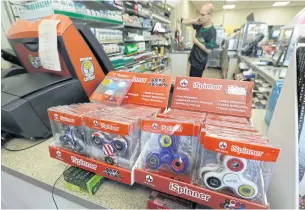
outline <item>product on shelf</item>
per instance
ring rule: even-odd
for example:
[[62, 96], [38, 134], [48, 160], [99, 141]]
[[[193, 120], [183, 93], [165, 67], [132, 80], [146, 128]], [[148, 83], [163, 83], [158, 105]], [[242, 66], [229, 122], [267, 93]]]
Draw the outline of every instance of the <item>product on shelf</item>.
[[110, 72], [99, 85], [92, 95], [91, 94], [90, 100], [93, 102], [98, 102], [103, 103], [109, 105], [119, 106], [123, 100], [128, 91], [132, 84], [134, 76], [132, 75], [122, 75], [118, 73], [114, 72]]
[[65, 182], [64, 186], [69, 189], [73, 191], [80, 192], [85, 192], [91, 194], [89, 195], [94, 195], [103, 183], [104, 181], [104, 177], [77, 167], [73, 166], [70, 167], [64, 171], [63, 175], [66, 182]]
[[99, 104], [87, 103], [89, 104], [77, 104], [69, 106], [61, 106], [49, 108], [48, 111], [52, 132], [55, 138], [55, 142], [58, 147], [64, 148], [70, 151], [86, 156], [88, 155], [87, 150], [87, 141], [86, 137], [87, 133], [86, 129], [83, 126], [83, 122], [82, 117], [86, 114], [91, 112], [95, 110], [103, 109], [105, 105]]
[[85, 122], [85, 126], [90, 129], [88, 139], [88, 146], [89, 156], [97, 160], [102, 161], [108, 164], [112, 165], [116, 165], [123, 168], [130, 169], [132, 168], [137, 157], [139, 153], [140, 119], [137, 119], [134, 115], [130, 115], [123, 109], [121, 110], [116, 109], [112, 110], [106, 110], [105, 112], [93, 113], [86, 116], [84, 120]]
[[226, 137], [216, 135], [212, 132], [206, 132], [205, 130], [203, 135], [201, 135], [202, 151], [199, 173], [198, 174], [199, 180], [198, 184], [209, 189], [219, 191], [231, 195], [233, 194], [238, 197], [266, 205], [267, 205], [266, 196], [266, 191], [272, 175], [272, 166], [277, 160], [280, 150], [268, 144], [268, 141], [259, 137], [251, 139], [245, 138], [239, 135], [231, 134]]
[[192, 183], [192, 178], [195, 165], [196, 155], [198, 151], [199, 135], [201, 124], [195, 122], [190, 119], [187, 121], [157, 118], [153, 119], [147, 118], [142, 120], [141, 131], [142, 129], [141, 138], [141, 152], [142, 152], [139, 165], [143, 170], [148, 171], [170, 178], [188, 183]]
[[101, 10], [89, 9], [86, 5], [86, 3], [77, 2], [70, 0], [60, 1], [62, 0], [51, 0], [53, 1], [45, 0], [40, 0], [42, 1], [32, 2], [26, 3], [25, 6], [26, 10], [34, 11], [37, 10], [46, 8], [50, 8], [54, 10], [58, 10], [63, 11], [76, 13], [77, 14], [103, 18], [109, 19], [111, 20], [122, 21], [122, 13], [121, 11]]
[[105, 0], [104, 2], [107, 4], [114, 6], [119, 8], [123, 6], [122, 5], [123, 1], [119, 0]]
[[119, 30], [106, 29], [96, 28], [95, 31], [95, 35], [97, 39], [100, 43], [105, 43], [118, 42], [122, 42], [123, 40], [123, 32]]
[[[145, 51], [145, 42], [144, 42], [141, 44], [131, 43], [125, 46], [125, 54], [127, 55], [131, 55], [141, 52]], [[144, 48], [143, 50], [143, 46], [144, 44]]]
[[122, 50], [120, 46], [116, 44], [107, 44], [103, 45], [103, 48], [106, 54], [111, 54], [118, 53], [122, 52]]

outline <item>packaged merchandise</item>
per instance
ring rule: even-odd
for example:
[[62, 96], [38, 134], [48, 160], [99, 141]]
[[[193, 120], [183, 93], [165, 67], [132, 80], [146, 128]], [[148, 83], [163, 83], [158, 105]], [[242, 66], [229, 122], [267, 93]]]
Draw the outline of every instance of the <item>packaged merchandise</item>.
[[248, 119], [244, 117], [230, 116], [226, 115], [216, 114], [209, 113], [207, 116], [207, 120], [215, 120], [228, 122], [237, 123], [245, 124], [249, 124], [249, 120]]
[[104, 79], [100, 84], [98, 87], [91, 96], [90, 99], [93, 102], [98, 102], [114, 106], [118, 106], [120, 105], [132, 84], [133, 80], [133, 75], [126, 75], [115, 72], [110, 72]]
[[180, 198], [156, 191], [153, 191], [150, 195], [148, 200], [147, 207], [149, 209], [193, 209], [195, 205], [195, 203], [191, 202], [191, 201]]
[[103, 183], [104, 181], [104, 177], [77, 167], [73, 166], [71, 166], [65, 171], [64, 171], [63, 175], [66, 182], [65, 182], [64, 186], [69, 189], [73, 191], [80, 192], [85, 192], [91, 194], [89, 195], [94, 195]]
[[184, 182], [191, 183], [193, 174], [193, 170], [195, 166], [196, 155], [198, 152], [199, 140], [199, 136], [201, 125], [193, 121], [182, 121], [170, 119], [152, 118], [144, 118], [141, 123], [141, 153], [139, 165], [140, 168], [153, 173]]
[[205, 125], [211, 125], [221, 127], [237, 129], [247, 131], [254, 132], [258, 132], [258, 130], [254, 128], [253, 127], [251, 124], [244, 124], [231, 122], [225, 121], [214, 120], [207, 118], [205, 122]]
[[252, 96], [253, 82], [245, 82], [228, 80], [216, 79], [205, 78], [183, 77], [176, 77], [175, 86], [175, 90], [173, 94], [173, 98], [171, 107], [177, 109], [189, 110], [194, 111], [205, 112], [244, 117], [251, 117], [252, 103]]
[[86, 115], [85, 120], [84, 118], [86, 128], [89, 128], [88, 143], [88, 148], [89, 156], [95, 160], [102, 161], [108, 164], [112, 165], [116, 165], [123, 168], [131, 169], [134, 164], [137, 157], [138, 157], [140, 144], [140, 119], [133, 116], [129, 115], [122, 109], [115, 109], [113, 110], [106, 110], [105, 112], [93, 113]]
[[271, 178], [273, 166], [277, 160], [280, 150], [280, 149], [271, 146], [266, 139], [258, 138], [249, 139], [233, 134], [226, 136], [220, 136], [216, 135], [212, 132], [201, 135], [201, 141], [202, 145], [201, 154], [200, 168], [198, 172], [198, 185], [202, 186], [211, 190], [219, 191], [226, 194], [236, 196], [240, 198], [249, 200], [261, 204], [267, 205], [266, 196], [266, 192]]
[[84, 104], [76, 104], [69, 106], [60, 106], [49, 108], [48, 111], [52, 132], [55, 138], [55, 143], [57, 147], [63, 148], [85, 156], [88, 156], [87, 149], [86, 130], [83, 125], [82, 117], [86, 114], [90, 112], [104, 108], [105, 106], [103, 105], [88, 103]]

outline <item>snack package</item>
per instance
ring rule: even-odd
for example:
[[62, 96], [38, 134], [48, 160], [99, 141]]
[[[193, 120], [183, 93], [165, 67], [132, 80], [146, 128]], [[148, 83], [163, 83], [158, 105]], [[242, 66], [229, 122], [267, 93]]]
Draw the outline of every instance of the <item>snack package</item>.
[[97, 113], [93, 113], [86, 115], [84, 119], [86, 128], [89, 128], [88, 141], [88, 151], [90, 157], [99, 161], [105, 162], [111, 165], [116, 165], [123, 168], [130, 169], [134, 166], [135, 161], [139, 154], [140, 144], [140, 119], [133, 116], [127, 116], [126, 113], [124, 115], [123, 109], [117, 109], [109, 111]]
[[90, 103], [84, 104], [76, 104], [68, 106], [60, 106], [49, 108], [48, 111], [52, 132], [54, 136], [56, 146], [57, 146], [82, 155], [87, 156], [87, 147], [86, 130], [83, 125], [82, 117], [86, 114], [93, 111], [102, 109], [105, 107], [102, 105], [98, 105]]
[[272, 174], [272, 168], [277, 159], [280, 152], [280, 149], [270, 146], [267, 140], [258, 138], [248, 139], [237, 135], [231, 134], [231, 136], [220, 136], [212, 132], [201, 135], [201, 160], [199, 164], [197, 184], [211, 190], [219, 191], [226, 194], [233, 195], [237, 197], [249, 200], [262, 204], [267, 205], [266, 197], [266, 193]]
[[141, 123], [141, 155], [139, 158], [139, 166], [140, 168], [153, 173], [170, 178], [188, 183], [192, 182], [193, 170], [195, 166], [196, 156], [198, 154], [199, 136], [201, 124], [191, 121], [182, 121], [170, 119], [152, 118], [144, 118]]
[[107, 75], [94, 92], [89, 99], [93, 102], [97, 102], [105, 104], [112, 106], [119, 106], [125, 97], [128, 91], [132, 84], [134, 75], [130, 75], [122, 74], [115, 72], [111, 72], [107, 74]]

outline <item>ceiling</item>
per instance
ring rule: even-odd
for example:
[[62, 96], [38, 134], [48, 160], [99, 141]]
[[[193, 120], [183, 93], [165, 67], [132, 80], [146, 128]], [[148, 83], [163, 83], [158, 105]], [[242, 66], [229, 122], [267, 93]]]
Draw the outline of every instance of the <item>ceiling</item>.
[[[232, 0], [222, 1], [217, 1], [213, 0], [209, 1], [201, 0], [191, 0], [197, 10], [199, 10], [201, 6], [205, 3], [211, 2], [214, 6], [216, 11], [217, 10], [223, 10], [223, 6], [226, 4], [233, 4], [237, 6], [234, 9], [234, 10], [239, 9], [250, 9], [267, 8], [274, 7], [272, 6], [275, 1], [257, 1], [259, 0], [245, 1]], [[286, 7], [298, 7], [296, 6], [303, 7], [301, 6], [305, 7], [305, 1], [290, 1], [290, 5], [289, 3]]]

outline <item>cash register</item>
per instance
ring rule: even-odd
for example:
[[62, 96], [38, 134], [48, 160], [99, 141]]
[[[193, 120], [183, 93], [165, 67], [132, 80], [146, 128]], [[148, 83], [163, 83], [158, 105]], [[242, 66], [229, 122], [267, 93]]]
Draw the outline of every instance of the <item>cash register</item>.
[[[27, 138], [41, 139], [51, 137], [51, 132], [50, 125], [47, 113], [48, 108], [54, 106], [84, 102], [89, 101], [89, 97], [107, 73], [113, 69], [113, 67], [102, 47], [88, 27], [83, 24], [74, 24], [69, 17], [61, 15], [51, 15], [35, 22], [28, 22], [24, 20], [20, 20], [13, 24], [9, 31], [7, 36], [16, 57], [15, 61], [17, 66], [21, 65], [24, 70], [15, 72], [11, 74], [7, 73], [2, 78], [1, 91], [1, 113], [2, 115], [1, 122], [2, 138], [4, 134], [10, 134]], [[38, 52], [39, 40], [38, 29], [40, 22], [45, 19], [54, 19], [60, 21], [57, 27], [57, 46], [61, 70], [57, 71], [46, 69], [41, 65]], [[9, 60], [14, 63], [14, 58]]]

